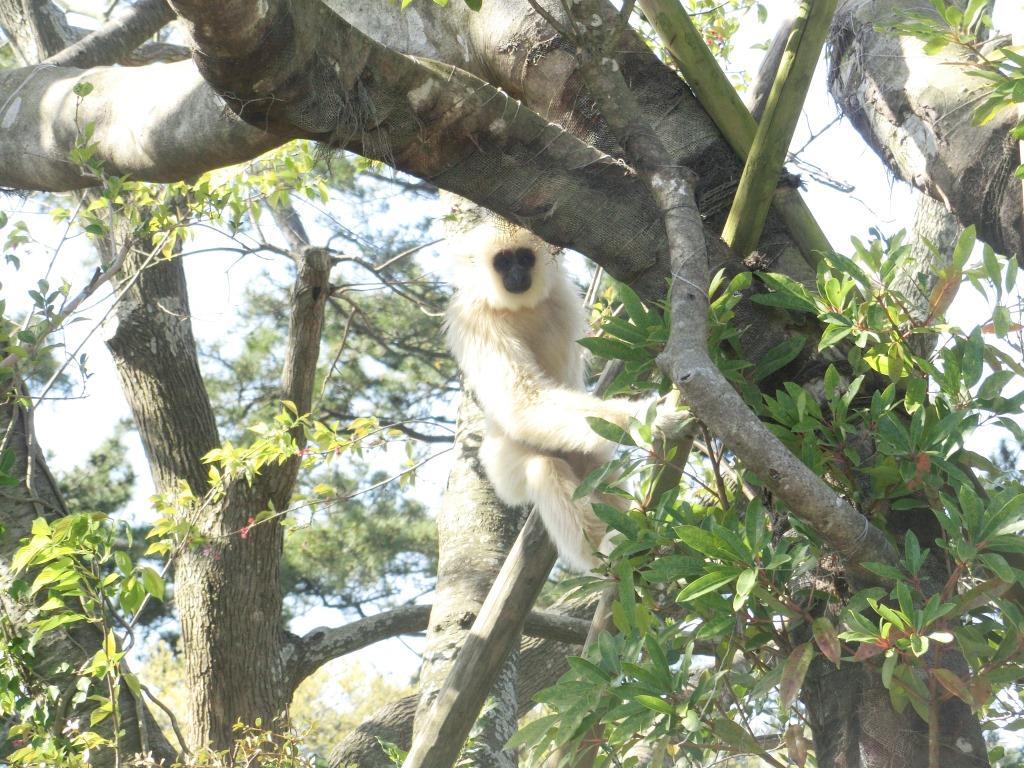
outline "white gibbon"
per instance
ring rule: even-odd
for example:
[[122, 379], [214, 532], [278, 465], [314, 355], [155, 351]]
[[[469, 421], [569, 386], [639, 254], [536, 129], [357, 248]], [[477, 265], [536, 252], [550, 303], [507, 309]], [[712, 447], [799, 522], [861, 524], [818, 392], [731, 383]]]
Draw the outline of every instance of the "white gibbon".
[[446, 337], [451, 350], [486, 417], [486, 429], [479, 456], [499, 498], [508, 505], [534, 504], [566, 565], [587, 572], [599, 563], [595, 550], [609, 552], [605, 525], [595, 514], [588, 499], [572, 499], [581, 479], [612, 457], [616, 445], [594, 432], [586, 417], [599, 417], [623, 428], [649, 405], [624, 399], [601, 399], [584, 392], [584, 360], [577, 340], [585, 335], [587, 327], [581, 296], [565, 272], [552, 247], [524, 229], [485, 222], [457, 238], [455, 291], [446, 315]]

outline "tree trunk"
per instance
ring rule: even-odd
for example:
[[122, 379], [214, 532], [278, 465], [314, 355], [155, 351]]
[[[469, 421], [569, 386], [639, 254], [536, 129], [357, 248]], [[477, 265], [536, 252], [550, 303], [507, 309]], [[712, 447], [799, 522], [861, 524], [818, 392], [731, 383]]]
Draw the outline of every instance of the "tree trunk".
[[840, 107], [865, 140], [896, 175], [940, 201], [965, 225], [975, 224], [979, 236], [998, 252], [1024, 260], [1024, 221], [1020, 182], [1012, 175], [1020, 160], [1018, 145], [1008, 133], [1018, 118], [1012, 109], [1005, 110], [983, 127], [971, 125], [974, 108], [987, 88], [987, 81], [969, 74], [970, 59], [950, 46], [934, 56], [925, 54], [923, 41], [887, 32], [884, 27], [912, 12], [936, 15], [929, 0], [846, 0], [840, 3], [830, 33], [830, 89]]
[[[516, 536], [523, 517], [521, 509], [511, 509], [500, 503], [486, 478], [478, 456], [484, 424], [482, 412], [469, 396], [464, 396], [460, 407], [455, 440], [455, 456], [437, 520], [439, 549], [437, 586], [427, 634], [427, 642], [420, 674], [420, 700], [416, 718], [425, 717], [453, 662]], [[489, 723], [484, 728], [484, 744], [495, 732], [515, 731], [515, 707], [509, 712], [507, 702], [515, 700], [516, 665], [514, 659], [503, 672], [502, 684], [498, 685], [485, 709]], [[512, 723], [504, 722], [510, 715]]]
[[[893, 710], [888, 690], [883, 686], [878, 670], [869, 664], [857, 663], [843, 664], [839, 669], [820, 656], [813, 662], [805, 681], [802, 697], [808, 709], [809, 721], [814, 737], [816, 764], [823, 768], [929, 768], [929, 727], [909, 705], [901, 714]], [[939, 725], [941, 768], [982, 768], [988, 766], [987, 749], [977, 720], [964, 703], [954, 699], [943, 704]]]
[[[290, 695], [282, 659], [283, 635], [279, 570], [284, 532], [277, 517], [242, 531], [261, 510], [286, 510], [300, 460], [294, 455], [282, 465], [265, 467], [251, 484], [243, 478], [228, 479], [222, 500], [198, 505], [193, 512], [193, 531], [201, 540], [181, 551], [175, 582], [189, 691], [188, 736], [191, 747], [227, 748], [232, 742], [232, 727], [236, 721], [268, 728], [284, 714]], [[183, 272], [178, 258], [146, 266], [135, 255], [126, 273], [136, 279], [119, 306], [119, 325], [107, 344], [113, 353], [160, 492], [176, 492], [182, 480], [199, 497], [207, 490], [207, 471], [201, 458], [220, 442], [198, 366]], [[327, 254], [316, 249], [307, 249], [296, 255], [299, 263], [281, 397], [292, 400], [303, 414], [311, 405], [312, 373], [316, 367], [324, 303], [329, 292]]]

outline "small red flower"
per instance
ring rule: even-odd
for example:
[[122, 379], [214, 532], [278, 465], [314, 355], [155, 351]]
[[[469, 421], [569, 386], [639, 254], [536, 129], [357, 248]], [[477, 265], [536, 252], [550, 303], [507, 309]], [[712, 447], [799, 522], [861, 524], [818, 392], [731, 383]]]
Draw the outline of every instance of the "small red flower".
[[247, 539], [251, 528], [255, 522], [253, 517], [249, 516], [246, 523], [240, 530], [240, 535], [242, 539]]

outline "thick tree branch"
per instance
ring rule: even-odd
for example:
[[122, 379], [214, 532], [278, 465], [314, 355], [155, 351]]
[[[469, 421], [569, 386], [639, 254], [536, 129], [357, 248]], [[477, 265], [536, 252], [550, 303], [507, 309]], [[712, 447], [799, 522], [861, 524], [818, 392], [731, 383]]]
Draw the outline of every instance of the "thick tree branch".
[[[94, 125], [93, 144], [106, 172], [146, 181], [174, 181], [252, 158], [290, 138], [286, 135], [276, 137], [242, 122], [226, 111], [222, 100], [202, 79], [190, 61], [128, 68], [105, 67], [83, 70], [56, 67], [48, 64], [0, 71], [0, 186], [30, 190], [64, 191], [97, 185], [99, 181], [68, 160], [69, 153], [82, 138], [85, 125]], [[93, 92], [81, 99], [72, 92], [76, 85], [85, 81], [94, 86]]]
[[[287, 673], [291, 690], [327, 662], [394, 636], [422, 632], [427, 628], [431, 605], [411, 605], [388, 611], [338, 627], [318, 628], [295, 640], [286, 660], [288, 667]], [[585, 618], [544, 610], [533, 610], [527, 617], [523, 631], [523, 635], [575, 645], [583, 644], [591, 622]]]
[[417, 721], [416, 735], [402, 768], [448, 768], [453, 765], [500, 670], [501, 665], [521, 633], [524, 619], [536, 599], [556, 558], [556, 552], [537, 512], [533, 511], [526, 521], [478, 615], [460, 652], [422, 725]]
[[884, 30], [909, 12], [935, 14], [934, 8], [925, 0], [841, 0], [830, 35], [830, 90], [843, 111], [867, 142], [896, 175], [945, 204], [964, 225], [975, 224], [980, 237], [997, 251], [1024, 261], [1024, 213], [1019, 182], [1012, 175], [1020, 160], [1018, 146], [1008, 133], [1018, 119], [1013, 110], [1005, 110], [984, 126], [971, 125], [973, 110], [988, 87], [986, 80], [970, 75], [971, 58], [949, 46], [934, 56], [924, 53], [924, 42]]
[[46, 58], [46, 63], [62, 66], [86, 68], [118, 62], [130, 54], [175, 17], [166, 0], [139, 0], [124, 12], [58, 53]]
[[[413, 728], [413, 719], [419, 698], [417, 694], [384, 707], [345, 738], [331, 754], [331, 768], [347, 768], [352, 764], [364, 768], [393, 768], [393, 764], [386, 760], [377, 740], [379, 738], [396, 743], [403, 749], [409, 749]], [[535, 694], [553, 683], [568, 669], [567, 656], [578, 653], [580, 644], [531, 637], [521, 643], [520, 668], [516, 686], [519, 716], [523, 715], [533, 707]], [[563, 615], [589, 624], [596, 603], [591, 597], [556, 607]]]

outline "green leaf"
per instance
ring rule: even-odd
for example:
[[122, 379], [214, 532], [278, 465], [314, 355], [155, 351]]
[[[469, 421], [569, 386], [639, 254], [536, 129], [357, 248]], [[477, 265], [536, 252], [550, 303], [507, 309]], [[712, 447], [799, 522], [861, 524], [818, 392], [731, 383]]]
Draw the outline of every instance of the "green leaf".
[[50, 617], [37, 623], [33, 623], [33, 628], [36, 633], [43, 635], [58, 627], [78, 622], [86, 619], [86, 615], [75, 613], [62, 613]]
[[639, 532], [639, 524], [634, 520], [614, 507], [608, 504], [598, 503], [592, 505], [595, 515], [610, 527], [623, 533], [628, 539], [635, 539]]
[[508, 741], [505, 746], [508, 750], [521, 746], [530, 745], [536, 742], [550, 729], [557, 725], [561, 718], [561, 714], [551, 714], [539, 718], [526, 724], [517, 731]]
[[725, 541], [704, 529], [689, 525], [681, 525], [673, 528], [677, 539], [691, 548], [708, 556], [724, 560], [736, 560], [736, 555], [728, 547]]
[[164, 600], [165, 588], [165, 584], [159, 573], [154, 569], [148, 566], [142, 568], [141, 572], [143, 585], [145, 591], [154, 597], [162, 601]]
[[752, 372], [753, 381], [760, 381], [782, 368], [798, 356], [806, 345], [807, 337], [800, 335], [794, 335], [768, 350], [758, 361]]
[[[774, 294], [756, 294], [751, 297], [753, 301], [773, 306], [782, 306], [814, 314], [818, 313], [817, 307], [808, 289], [802, 284], [783, 274], [765, 272], [757, 275], [767, 286], [773, 290]], [[774, 296], [774, 299], [766, 300], [765, 296]]]
[[635, 446], [635, 443], [628, 433], [619, 426], [598, 417], [586, 417], [588, 423], [593, 431], [602, 437], [616, 445], [631, 446]]
[[637, 362], [644, 362], [650, 359], [651, 355], [644, 347], [629, 344], [619, 340], [606, 337], [588, 337], [578, 340], [579, 344], [601, 358], [612, 360], [619, 360]]
[[736, 590], [736, 596], [741, 597], [745, 599], [752, 591], [757, 582], [757, 575], [758, 573], [756, 569], [750, 568], [743, 571], [737, 579]]
[[128, 553], [122, 550], [116, 550], [114, 553], [114, 557], [115, 563], [119, 571], [126, 576], [132, 573], [134, 566]]
[[948, 691], [959, 698], [971, 707], [976, 707], [975, 701], [966, 683], [962, 680], [953, 672], [944, 668], [935, 668], [930, 671], [938, 682]]
[[617, 296], [622, 303], [627, 315], [637, 326], [644, 327], [649, 324], [647, 320], [648, 313], [639, 297], [631, 287], [624, 283], [615, 280], [613, 283]]
[[633, 568], [628, 559], [623, 559], [615, 570], [618, 581], [618, 601], [622, 608], [627, 627], [633, 627], [636, 623], [636, 601]]
[[633, 697], [633, 700], [651, 710], [667, 715], [671, 715], [675, 712], [673, 706], [667, 702], [657, 697], [643, 694], [640, 694]]
[[996, 371], [985, 379], [978, 390], [978, 398], [984, 400], [990, 400], [1000, 395], [1007, 384], [1014, 380], [1016, 375], [1013, 371], [1005, 370], [1000, 371]]
[[72, 567], [72, 562], [70, 558], [61, 558], [52, 564], [41, 569], [34, 580], [29, 592], [32, 595], [36, 594], [39, 590], [50, 585], [63, 581], [70, 578], [75, 578], [75, 573]]
[[677, 596], [677, 602], [686, 602], [711, 592], [734, 580], [741, 570], [737, 568], [726, 568], [713, 571], [689, 583]]
[[610, 678], [609, 674], [599, 666], [588, 660], [580, 657], [568, 657], [567, 661], [570, 667], [575, 673], [581, 677], [596, 683], [603, 684], [608, 682]]
[[711, 726], [713, 733], [739, 752], [748, 752], [760, 755], [766, 753], [760, 744], [746, 728], [726, 718], [717, 718]]
[[993, 329], [997, 337], [1004, 338], [1008, 335], [1011, 327], [1011, 316], [1008, 307], [1000, 305], [993, 309]]
[[671, 683], [672, 679], [672, 675], [667, 658], [663, 649], [652, 635], [648, 635], [645, 641], [645, 647], [653, 667], [653, 671], [663, 686], [667, 688]]

